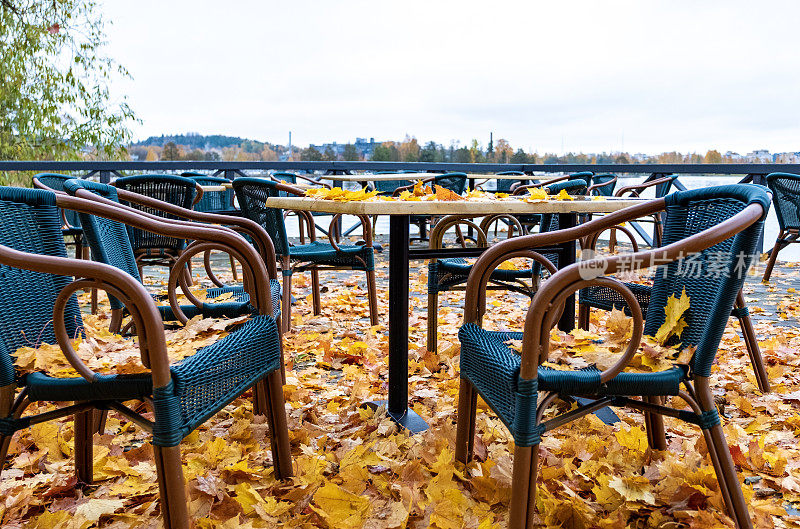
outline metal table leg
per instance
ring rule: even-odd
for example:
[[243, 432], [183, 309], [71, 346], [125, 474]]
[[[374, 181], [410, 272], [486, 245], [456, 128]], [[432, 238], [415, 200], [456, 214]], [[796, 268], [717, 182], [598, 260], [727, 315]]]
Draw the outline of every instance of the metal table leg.
[[375, 407], [387, 404], [388, 415], [399, 425], [414, 433], [425, 431], [429, 427], [422, 418], [408, 407], [408, 331], [409, 309], [409, 215], [391, 215], [390, 220], [389, 270], [389, 363], [388, 380], [389, 384], [388, 401], [374, 401], [366, 404]]
[[[565, 301], [565, 309], [558, 323], [558, 328], [563, 331], [568, 332], [575, 328], [575, 297], [573, 293]], [[577, 241], [572, 240], [559, 245], [562, 249], [559, 256], [558, 268], [560, 269], [575, 263], [576, 261]], [[559, 229], [567, 229], [576, 226], [577, 222], [577, 214], [573, 213], [559, 213]]]

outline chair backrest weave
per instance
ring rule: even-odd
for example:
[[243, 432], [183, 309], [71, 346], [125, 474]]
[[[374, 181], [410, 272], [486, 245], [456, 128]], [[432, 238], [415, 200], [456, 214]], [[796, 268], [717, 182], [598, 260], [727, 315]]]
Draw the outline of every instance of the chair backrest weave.
[[768, 186], [773, 194], [773, 198], [780, 227], [784, 230], [791, 229], [797, 230], [800, 229], [800, 175], [785, 173], [772, 173], [766, 177]]
[[267, 198], [280, 196], [277, 187], [277, 183], [266, 179], [253, 177], [241, 177], [233, 180], [233, 187], [244, 217], [248, 218], [262, 226], [271, 238], [278, 256], [284, 256], [289, 254], [289, 243], [283, 215], [283, 209], [267, 207], [265, 203]]
[[[20, 346], [34, 346], [44, 342], [52, 344], [56, 343], [52, 322], [54, 304], [60, 291], [72, 281], [71, 277], [46, 274], [0, 265], [0, 361], [0, 387], [14, 382], [13, 355]], [[19, 188], [0, 187], [0, 245], [20, 251], [48, 256], [67, 257], [61, 229], [62, 223], [54, 192], [49, 191]], [[82, 321], [77, 299], [73, 294], [67, 303], [65, 314], [66, 333], [74, 337], [81, 331]]]
[[[66, 175], [53, 173], [41, 173], [34, 176], [43, 184], [56, 191], [64, 191], [64, 182], [75, 177]], [[80, 227], [80, 220], [76, 212], [67, 210], [62, 213], [64, 213], [64, 217], [69, 225], [76, 228]]]
[[[204, 191], [202, 197], [194, 206], [194, 210], [202, 212], [213, 212], [223, 210], [228, 210], [232, 208], [233, 189], [225, 189], [221, 191]], [[182, 176], [190, 178], [201, 186], [219, 186], [232, 182], [226, 178], [220, 177], [188, 173], [182, 173]]]
[[668, 245], [718, 225], [740, 212], [750, 204], [760, 204], [764, 211], [762, 219], [736, 235], [699, 253], [658, 268], [655, 273], [653, 287], [644, 330], [645, 334], [654, 336], [665, 320], [665, 307], [670, 296], [680, 297], [684, 289], [690, 300], [690, 307], [682, 316], [687, 324], [678, 340], [683, 346], [697, 346], [692, 367], [697, 374], [704, 376], [708, 375], [737, 294], [741, 288], [754, 253], [770, 203], [769, 193], [762, 185], [736, 184], [673, 193], [666, 197], [667, 205], [664, 226], [663, 244]]
[[[376, 190], [382, 195], [392, 195], [397, 188], [413, 185], [414, 181], [399, 179], [397, 180], [374, 180], [373, 182]], [[380, 171], [375, 174], [383, 175], [388, 174], [399, 174], [398, 172], [390, 171]]]
[[[511, 188], [514, 184], [527, 185], [530, 179], [520, 178], [519, 180], [507, 179], [496, 179], [496, 192], [511, 193], [512, 189]], [[498, 172], [497, 175], [502, 176], [507, 176], [512, 175], [524, 177], [525, 173], [518, 171], [505, 171], [503, 172]], [[534, 183], [538, 183], [538, 181], [534, 181]]]
[[467, 187], [467, 173], [445, 173], [433, 177], [433, 183], [451, 191], [457, 195], [462, 195]]
[[[195, 180], [189, 178], [172, 175], [153, 174], [125, 177], [117, 179], [114, 184], [117, 188], [132, 192], [163, 201], [187, 209], [191, 209], [197, 192]], [[128, 227], [128, 232], [134, 252], [144, 251], [161, 252], [177, 255], [185, 246], [185, 240], [155, 234], [136, 228]], [[179, 219], [179, 217], [157, 209], [126, 202], [122, 199], [121, 203], [142, 211], [164, 218]]]
[[[612, 196], [616, 187], [616, 182], [613, 184], [605, 185], [592, 190], [592, 194], [595, 196]], [[591, 180], [592, 185], [603, 184], [611, 181], [617, 178], [616, 175], [608, 173], [601, 173], [593, 176]]]

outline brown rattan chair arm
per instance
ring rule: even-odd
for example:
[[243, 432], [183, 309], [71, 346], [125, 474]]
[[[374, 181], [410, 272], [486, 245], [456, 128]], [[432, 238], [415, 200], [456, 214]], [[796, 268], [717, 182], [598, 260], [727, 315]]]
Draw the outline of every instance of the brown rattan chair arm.
[[[271, 239], [262, 226], [247, 218], [195, 211], [126, 190], [116, 189], [117, 194], [120, 199], [128, 202], [160, 210], [191, 221], [205, 223], [209, 225], [216, 225], [217, 229], [226, 229], [248, 234], [255, 242], [267, 268], [271, 279], [277, 279], [277, 270], [274, 246]], [[176, 219], [169, 219], [150, 214], [115, 202], [96, 195], [87, 190], [78, 190], [75, 196], [122, 208], [157, 221], [180, 224], [186, 222]]]
[[663, 177], [635, 185], [625, 186], [619, 189], [615, 192], [614, 196], [621, 197], [626, 193], [630, 193], [635, 196], [638, 197], [643, 190], [658, 185], [667, 183], [675, 179], [673, 177]]
[[588, 187], [586, 194], [591, 195], [594, 190], [602, 188], [606, 186], [613, 186], [619, 178], [615, 176], [614, 178], [606, 182], [594, 184]]
[[478, 247], [484, 247], [488, 246], [487, 238], [484, 230], [471, 219], [475, 218], [471, 216], [455, 215], [447, 215], [438, 221], [431, 230], [429, 237], [429, 249], [441, 249], [443, 246], [443, 239], [446, 232], [452, 227], [463, 225], [472, 228], [476, 231], [478, 237], [477, 241]]
[[323, 187], [327, 189], [331, 189], [332, 187], [331, 185], [327, 184], [315, 179], [304, 176], [305, 175], [296, 174], [295, 177], [305, 181], [309, 183]]
[[[143, 363], [151, 369], [154, 387], [165, 387], [171, 380], [163, 323], [153, 300], [143, 285], [132, 276], [112, 266], [96, 262], [22, 252], [0, 245], [0, 263], [11, 267], [44, 273], [71, 276], [81, 279], [87, 279], [101, 289], [108, 288], [127, 299], [129, 311], [137, 318], [137, 330]], [[87, 368], [79, 371], [83, 376], [94, 374]], [[82, 288], [84, 284], [80, 284], [75, 288]]]
[[199, 185], [201, 184], [195, 183], [196, 194], [194, 200], [193, 198], [192, 206], [193, 206], [200, 202], [204, 193], [204, 189]]
[[524, 231], [521, 223], [517, 217], [510, 214], [502, 213], [500, 214], [495, 214], [484, 217], [479, 226], [487, 236], [487, 242], [488, 240], [488, 231], [491, 224], [505, 218], [509, 222], [508, 238], [512, 238], [513, 232], [512, 225], [516, 228], [521, 235]]
[[[536, 376], [537, 366], [545, 360], [549, 344], [549, 331], [556, 321], [558, 304], [572, 293], [600, 279], [608, 280], [607, 287], [616, 282], [603, 277], [624, 270], [638, 270], [666, 264], [692, 255], [726, 240], [759, 220], [765, 214], [760, 204], [751, 204], [734, 216], [713, 227], [661, 248], [637, 253], [625, 254], [584, 261], [569, 266], [559, 271], [542, 284], [531, 302], [525, 321], [523, 342], [521, 376], [526, 379]], [[606, 381], [615, 374], [609, 370], [601, 376], [601, 381]], [[630, 306], [633, 311], [638, 306], [631, 292]], [[623, 369], [624, 365], [612, 368]]]

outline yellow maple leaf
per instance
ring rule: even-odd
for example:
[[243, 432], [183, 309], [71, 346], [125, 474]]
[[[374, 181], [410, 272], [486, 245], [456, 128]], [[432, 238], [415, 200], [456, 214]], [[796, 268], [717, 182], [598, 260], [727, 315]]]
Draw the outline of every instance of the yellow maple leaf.
[[311, 506], [314, 511], [324, 518], [328, 525], [337, 529], [360, 529], [371, 510], [370, 500], [366, 497], [351, 493], [332, 483], [328, 482], [317, 490], [313, 500], [316, 506]]
[[639, 502], [649, 504], [655, 504], [655, 498], [651, 490], [652, 488], [649, 480], [643, 476], [617, 477], [612, 478], [609, 482], [609, 487], [621, 494], [626, 501]]
[[574, 197], [568, 194], [566, 190], [567, 189], [563, 189], [556, 195], [555, 199], [558, 200], [574, 200]]
[[620, 342], [631, 336], [633, 320], [625, 314], [623, 310], [613, 308], [609, 315], [607, 322], [607, 328], [609, 332], [611, 341]]
[[680, 337], [682, 331], [687, 325], [682, 315], [690, 308], [690, 300], [684, 288], [679, 299], [672, 295], [668, 298], [666, 307], [664, 309], [666, 318], [664, 322], [656, 333], [655, 338], [659, 344], [664, 344], [672, 335]]
[[445, 201], [462, 201], [467, 199], [450, 190], [438, 185], [435, 185], [435, 196], [436, 200]]
[[529, 195], [525, 199], [526, 202], [533, 202], [542, 200], [546, 200], [548, 196], [546, 190], [540, 188], [528, 188]]

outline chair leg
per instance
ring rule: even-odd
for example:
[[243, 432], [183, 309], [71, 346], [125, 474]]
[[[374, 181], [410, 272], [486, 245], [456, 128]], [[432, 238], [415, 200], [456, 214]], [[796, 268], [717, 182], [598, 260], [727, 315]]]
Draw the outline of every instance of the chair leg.
[[[769, 381], [753, 325], [749, 314], [744, 313], [744, 315], [739, 316], [740, 325], [745, 342], [748, 354], [756, 377], [759, 390], [768, 394], [771, 390]], [[745, 309], [744, 297], [741, 291], [737, 295], [735, 306], [738, 309]]]
[[616, 242], [616, 230], [613, 226], [609, 232], [609, 252], [613, 254], [615, 252]]
[[538, 469], [538, 445], [523, 447], [517, 446], [514, 451], [511, 498], [510, 503], [508, 529], [529, 529], [533, 527], [533, 517], [535, 512], [536, 484]]
[[281, 328], [283, 334], [289, 331], [291, 327], [291, 280], [292, 271], [290, 262], [288, 257], [281, 257], [282, 287], [281, 320]]
[[282, 333], [290, 332], [291, 324], [291, 271], [283, 271], [282, 299], [281, 308], [281, 325]]
[[181, 463], [179, 446], [169, 447], [154, 446], [155, 459], [160, 493], [160, 505], [165, 529], [189, 529], [191, 524], [189, 517], [183, 473]]
[[[721, 424], [717, 424], [703, 432], [706, 437], [709, 452], [712, 458], [712, 464], [716, 458], [715, 471], [725, 500], [728, 513], [734, 520], [737, 529], [752, 529], [752, 523], [731, 456], [729, 446], [725, 438]], [[694, 385], [699, 405], [702, 410], [713, 410], [715, 405], [707, 378], [696, 376]]]
[[379, 324], [379, 317], [376, 280], [375, 272], [374, 269], [366, 271], [369, 305], [370, 322], [372, 326]]
[[769, 281], [772, 272], [776, 262], [778, 253], [784, 246], [782, 242], [785, 235], [784, 231], [781, 230], [776, 240], [776, 242], [770, 254], [764, 275], [762, 281]]
[[472, 459], [474, 442], [475, 428], [475, 419], [477, 404], [477, 392], [467, 379], [461, 377], [460, 380], [457, 416], [457, 426], [455, 456], [456, 460], [466, 464]]
[[320, 288], [319, 271], [316, 269], [311, 269], [310, 271], [312, 282], [312, 290], [313, 312], [314, 315], [321, 315], [321, 297]]
[[230, 265], [231, 267], [233, 280], [238, 282], [238, 273], [237, 269], [236, 262], [233, 256], [229, 256]]
[[[667, 446], [663, 417], [659, 414], [645, 412], [645, 421], [649, 447], [655, 450], [666, 450]], [[662, 404], [661, 397], [646, 397], [644, 401], [654, 404]]]
[[436, 352], [438, 347], [438, 292], [429, 290], [428, 292], [427, 311], [427, 341], [426, 350], [432, 352]]
[[96, 429], [96, 424], [94, 414], [95, 410], [89, 410], [81, 412], [74, 415], [74, 435], [75, 459], [74, 461], [76, 474], [78, 481], [87, 484], [93, 484], [93, 435]]
[[588, 305], [583, 303], [579, 303], [578, 308], [578, 328], [588, 331], [590, 326], [590, 319], [591, 307]]
[[123, 318], [123, 309], [111, 309], [111, 318], [109, 326], [109, 331], [116, 334], [120, 333], [121, 325]]
[[293, 472], [286, 416], [281, 377], [280, 372], [276, 370], [257, 383], [262, 385], [262, 390], [267, 397], [267, 416], [270, 432], [275, 474], [278, 479], [284, 479], [292, 476]]

